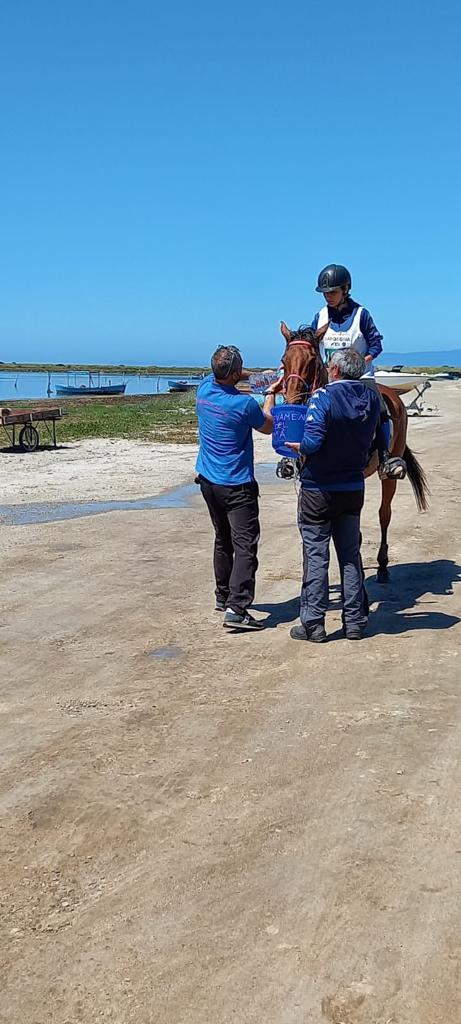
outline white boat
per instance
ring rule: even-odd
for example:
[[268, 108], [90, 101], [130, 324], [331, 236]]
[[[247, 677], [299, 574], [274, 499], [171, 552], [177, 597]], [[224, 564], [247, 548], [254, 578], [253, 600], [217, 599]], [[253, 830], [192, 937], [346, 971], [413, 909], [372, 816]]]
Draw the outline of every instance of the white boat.
[[375, 374], [376, 383], [392, 388], [401, 394], [406, 393], [419, 386], [423, 386], [426, 382], [430, 380], [431, 375], [424, 373], [416, 373], [396, 371], [377, 370]]
[[167, 383], [168, 383], [170, 392], [185, 392], [192, 391], [197, 389], [201, 380], [200, 378], [195, 380], [177, 379], [168, 379]]
[[436, 374], [431, 375], [431, 379], [460, 380], [461, 378], [461, 372], [453, 370], [454, 371], [449, 371], [434, 373]]

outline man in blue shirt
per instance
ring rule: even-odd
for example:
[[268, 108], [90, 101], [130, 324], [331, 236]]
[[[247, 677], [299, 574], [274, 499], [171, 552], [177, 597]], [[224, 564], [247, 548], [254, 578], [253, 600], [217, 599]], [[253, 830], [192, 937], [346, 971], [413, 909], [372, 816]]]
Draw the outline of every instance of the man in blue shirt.
[[364, 471], [380, 414], [380, 403], [377, 393], [360, 380], [365, 368], [364, 356], [347, 347], [333, 355], [328, 366], [329, 384], [314, 393], [308, 406], [303, 441], [299, 444], [287, 443], [302, 459], [298, 520], [303, 543], [304, 569], [301, 595], [300, 626], [293, 627], [290, 632], [291, 638], [319, 642], [326, 640], [325, 619], [329, 597], [328, 573], [330, 540], [334, 542], [340, 568], [343, 611], [342, 615], [345, 637], [351, 640], [361, 639], [367, 622], [368, 610], [360, 551], [360, 515], [364, 500]]
[[197, 394], [197, 410], [200, 446], [196, 466], [202, 494], [207, 504], [215, 532], [214, 559], [216, 610], [225, 612], [223, 625], [227, 628], [256, 630], [264, 627], [247, 612], [254, 598], [257, 565], [257, 550], [260, 532], [259, 523], [258, 486], [254, 476], [253, 428], [264, 434], [272, 434], [273, 422], [271, 412], [279, 382], [270, 388], [262, 410], [254, 398], [238, 391], [236, 385], [242, 376], [243, 363], [239, 350], [233, 346], [220, 346], [211, 359], [212, 373], [200, 384]]

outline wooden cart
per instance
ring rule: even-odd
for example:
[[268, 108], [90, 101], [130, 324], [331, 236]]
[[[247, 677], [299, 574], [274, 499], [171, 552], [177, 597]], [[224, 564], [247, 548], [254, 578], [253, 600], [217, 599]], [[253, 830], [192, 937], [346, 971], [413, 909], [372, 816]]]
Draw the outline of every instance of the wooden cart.
[[[63, 413], [60, 407], [19, 410], [12, 410], [8, 408], [0, 408], [0, 425], [13, 448], [19, 447], [26, 452], [33, 452], [38, 448], [40, 441], [39, 431], [35, 425], [39, 423], [43, 425], [48, 436], [56, 449], [56, 421], [62, 418]], [[20, 427], [18, 439], [16, 440], [16, 427]]]

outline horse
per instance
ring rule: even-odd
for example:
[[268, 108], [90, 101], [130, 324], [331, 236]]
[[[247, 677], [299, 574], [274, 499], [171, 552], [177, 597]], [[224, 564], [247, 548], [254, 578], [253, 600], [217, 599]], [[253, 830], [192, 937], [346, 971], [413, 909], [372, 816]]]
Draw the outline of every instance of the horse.
[[[292, 404], [306, 404], [310, 396], [317, 388], [325, 386], [328, 381], [328, 373], [321, 356], [320, 343], [329, 325], [317, 331], [303, 326], [292, 332], [283, 321], [280, 329], [287, 345], [281, 361], [283, 371], [283, 391], [286, 402]], [[402, 458], [406, 464], [408, 477], [412, 486], [418, 511], [427, 511], [429, 491], [425, 472], [407, 443], [408, 416], [406, 408], [400, 397], [390, 388], [379, 385], [378, 389], [383, 396], [393, 427], [390, 454]], [[397, 479], [383, 478], [381, 482], [381, 501], [379, 512], [381, 539], [377, 557], [378, 568], [377, 578], [380, 583], [389, 583], [388, 531], [392, 513], [392, 503], [397, 487]], [[374, 451], [364, 473], [366, 479], [378, 470], [378, 454]]]

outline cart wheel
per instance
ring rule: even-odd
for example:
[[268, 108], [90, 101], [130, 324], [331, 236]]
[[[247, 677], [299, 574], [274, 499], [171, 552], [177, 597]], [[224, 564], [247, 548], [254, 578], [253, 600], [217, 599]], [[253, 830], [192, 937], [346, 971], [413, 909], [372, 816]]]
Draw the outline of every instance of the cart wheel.
[[38, 448], [39, 442], [39, 435], [37, 429], [30, 424], [26, 424], [22, 429], [19, 436], [19, 444], [22, 449], [27, 452], [33, 452]]

